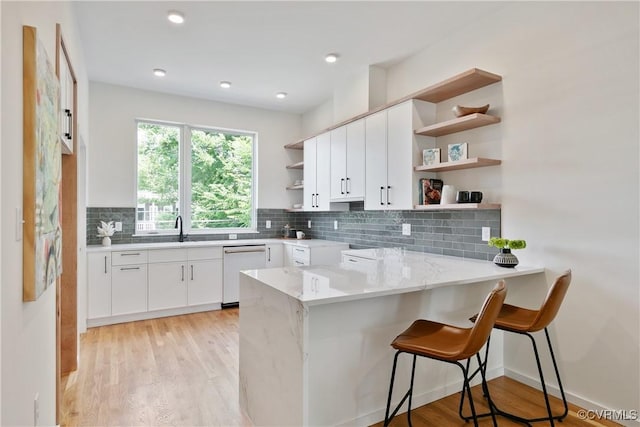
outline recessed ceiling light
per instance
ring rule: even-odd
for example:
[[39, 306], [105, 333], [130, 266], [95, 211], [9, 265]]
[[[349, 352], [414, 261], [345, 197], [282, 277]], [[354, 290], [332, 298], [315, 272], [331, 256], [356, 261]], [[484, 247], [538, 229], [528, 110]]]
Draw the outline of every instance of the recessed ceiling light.
[[166, 74], [166, 70], [157, 68], [153, 70], [153, 74], [158, 77], [164, 77]]
[[170, 10], [172, 11], [169, 11], [167, 16], [169, 21], [170, 21], [177, 24], [182, 24], [184, 21], [184, 14], [180, 12], [175, 10]]
[[220, 81], [220, 87], [227, 89], [231, 87], [231, 82], [227, 81]]
[[325, 56], [325, 61], [328, 63], [335, 63], [338, 59], [339, 55], [335, 53], [330, 53]]
[[284, 99], [287, 95], [287, 93], [285, 92], [278, 92], [276, 95], [276, 97], [280, 99]]

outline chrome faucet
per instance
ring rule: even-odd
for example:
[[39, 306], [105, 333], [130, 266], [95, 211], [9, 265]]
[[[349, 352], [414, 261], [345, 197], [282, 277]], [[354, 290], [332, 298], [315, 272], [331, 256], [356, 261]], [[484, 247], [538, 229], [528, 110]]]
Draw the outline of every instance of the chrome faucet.
[[178, 229], [178, 222], [179, 224], [179, 242], [184, 242], [183, 225], [183, 221], [181, 215], [178, 215], [176, 219], [175, 226], [174, 228]]

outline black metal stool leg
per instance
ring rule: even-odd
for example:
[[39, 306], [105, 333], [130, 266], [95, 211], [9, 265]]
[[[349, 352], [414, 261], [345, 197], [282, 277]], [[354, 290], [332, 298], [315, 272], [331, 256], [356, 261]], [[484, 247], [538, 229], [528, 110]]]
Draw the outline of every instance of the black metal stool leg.
[[534, 337], [530, 333], [525, 334], [531, 339], [532, 344], [540, 377], [540, 379], [545, 399], [545, 403], [548, 411], [550, 426], [555, 427], [554, 418], [551, 410], [549, 398], [547, 391], [542, 369], [538, 351], [537, 348]]
[[398, 407], [389, 419], [389, 412], [390, 408], [393, 389], [394, 382], [397, 363], [398, 356], [401, 352], [397, 351], [394, 357], [394, 360], [391, 377], [389, 390], [387, 403], [386, 410], [385, 414], [384, 427], [387, 427], [397, 411]]
[[410, 385], [408, 403], [408, 408], [407, 413], [408, 423], [409, 427], [412, 427], [411, 416], [411, 407], [413, 391], [414, 379], [415, 375], [415, 371], [416, 359], [417, 357], [414, 353], [413, 358], [412, 369]]
[[497, 422], [492, 401], [490, 396], [488, 392], [488, 387], [486, 381], [486, 367], [487, 361], [485, 358], [484, 367], [478, 352], [476, 355], [480, 368], [480, 371], [482, 379], [482, 387], [485, 392], [485, 396], [487, 399], [487, 403], [489, 407], [490, 412], [489, 412], [493, 422], [493, 426], [497, 427]]
[[554, 416], [561, 422], [568, 414], [568, 405], [562, 384], [560, 377], [559, 371], [554, 354], [551, 342], [547, 328], [544, 329], [549, 349], [554, 368], [556, 375], [563, 402], [564, 408], [564, 412], [559, 416]]
[[410, 427], [412, 426], [411, 421], [411, 401], [413, 390], [413, 385], [415, 373], [416, 355], [413, 355], [413, 361], [411, 379], [409, 390], [405, 394], [399, 403], [390, 415], [389, 414], [391, 403], [393, 388], [398, 357], [401, 351], [397, 351], [394, 360], [390, 385], [385, 416], [384, 426], [387, 427], [400, 409], [404, 403], [408, 398], [408, 422]]
[[458, 362], [454, 362], [462, 369], [464, 380], [463, 387], [463, 391], [466, 389], [470, 403], [470, 407], [474, 424], [475, 427], [478, 427], [478, 418], [476, 414], [475, 408], [471, 391], [468, 375], [468, 371], [463, 365]]

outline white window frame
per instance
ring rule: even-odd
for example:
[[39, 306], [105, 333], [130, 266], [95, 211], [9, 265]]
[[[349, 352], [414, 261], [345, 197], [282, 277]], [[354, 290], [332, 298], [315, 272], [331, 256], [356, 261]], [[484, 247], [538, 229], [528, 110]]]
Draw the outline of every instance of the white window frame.
[[[183, 233], [195, 235], [257, 233], [257, 152], [258, 136], [257, 132], [200, 125], [190, 125], [190, 124], [139, 118], [135, 120], [135, 193], [136, 201], [135, 230], [134, 235], [144, 236], [157, 235], [179, 235], [179, 229], [152, 230], [154, 231], [137, 230], [138, 178], [138, 124], [143, 123], [176, 127], [180, 128], [179, 145], [179, 175], [178, 179], [179, 209], [183, 224]], [[191, 188], [191, 130], [196, 130], [208, 132], [217, 132], [239, 136], [248, 136], [252, 138], [252, 166], [251, 171], [252, 175], [251, 192], [251, 223], [249, 227], [243, 228], [239, 227], [229, 228], [192, 229], [191, 212], [192, 193]]]

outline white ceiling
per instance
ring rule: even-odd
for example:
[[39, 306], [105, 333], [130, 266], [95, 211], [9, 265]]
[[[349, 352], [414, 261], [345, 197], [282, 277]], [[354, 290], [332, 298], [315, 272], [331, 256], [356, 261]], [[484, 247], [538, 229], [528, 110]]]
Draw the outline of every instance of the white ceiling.
[[[334, 87], [365, 71], [370, 64], [386, 68], [489, 13], [493, 13], [499, 5], [495, 3], [475, 2], [393, 2], [361, 1], [353, 2], [321, 1], [269, 2], [229, 1], [172, 2], [154, 1], [131, 2], [127, 1], [74, 1], [90, 81], [91, 80], [156, 91], [297, 113], [303, 113], [329, 99]], [[183, 12], [186, 20], [182, 25], [171, 24], [165, 16], [171, 8]], [[330, 52], [339, 52], [340, 58], [336, 64], [326, 64], [323, 57]], [[167, 70], [166, 78], [158, 78], [151, 73], [155, 67]], [[220, 80], [232, 81], [234, 87], [225, 90], [219, 87]], [[275, 99], [275, 92], [285, 91], [290, 95], [284, 100]]]

